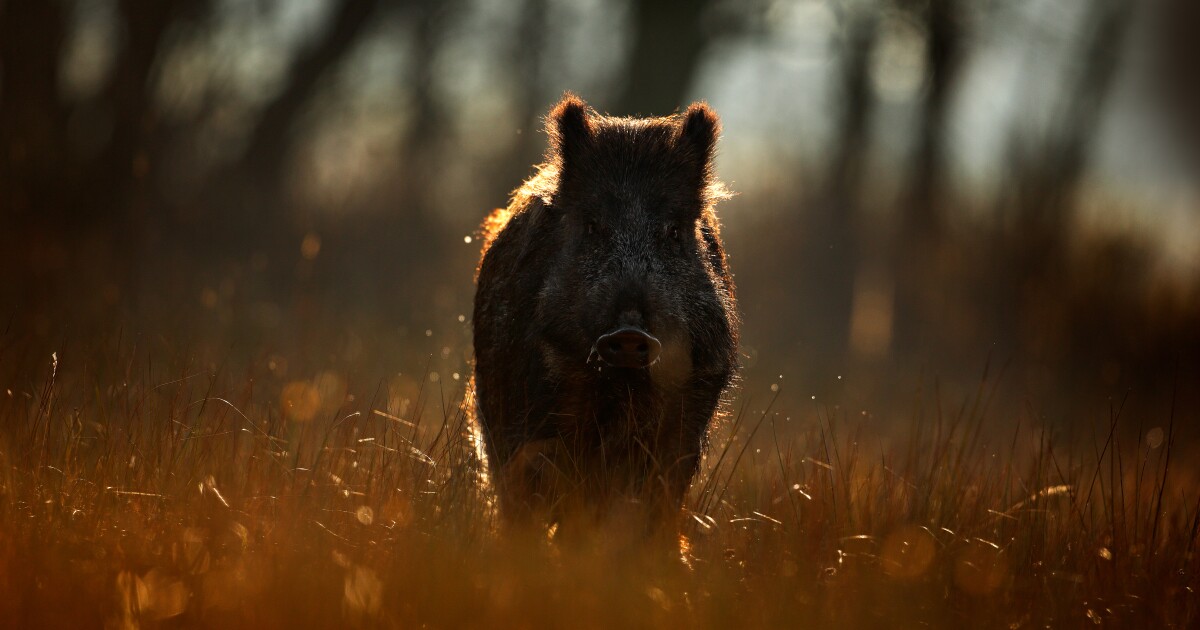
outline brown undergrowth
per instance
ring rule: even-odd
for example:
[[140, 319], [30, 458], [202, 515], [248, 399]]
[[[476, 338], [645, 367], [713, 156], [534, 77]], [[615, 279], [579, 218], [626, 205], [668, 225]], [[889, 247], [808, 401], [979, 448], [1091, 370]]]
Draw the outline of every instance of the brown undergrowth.
[[1175, 415], [1145, 420], [1115, 401], [1105, 415], [1072, 431], [1048, 428], [1033, 414], [997, 418], [989, 408], [992, 378], [954, 404], [943, 393], [919, 397], [902, 432], [877, 432], [882, 414], [825, 404], [791, 416], [742, 396], [719, 425], [685, 511], [679, 549], [646, 548], [614, 528], [575, 544], [546, 539], [516, 541], [497, 533], [495, 513], [460, 405], [462, 380], [398, 377], [356, 384], [343, 372], [283, 372], [273, 358], [238, 369], [113, 341], [89, 350], [68, 347], [52, 356], [20, 354], [12, 338], [0, 353], [0, 575], [0, 618], [20, 627], [696, 627], [1078, 627], [1082, 626], [1193, 627], [1199, 617], [1195, 547], [1200, 520], [1195, 465], [1179, 439]]

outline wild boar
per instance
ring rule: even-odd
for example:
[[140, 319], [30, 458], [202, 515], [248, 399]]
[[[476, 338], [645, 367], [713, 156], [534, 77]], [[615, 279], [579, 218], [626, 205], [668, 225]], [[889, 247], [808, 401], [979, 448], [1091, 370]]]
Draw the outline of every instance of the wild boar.
[[545, 127], [550, 139], [545, 163], [513, 195], [511, 203], [486, 219], [473, 316], [475, 417], [481, 432], [502, 515], [507, 522], [560, 522], [573, 516], [596, 521], [611, 511], [631, 508], [650, 526], [675, 518], [698, 467], [707, 432], [737, 371], [738, 321], [734, 285], [720, 237], [714, 205], [730, 195], [713, 174], [713, 158], [720, 122], [706, 103], [693, 104], [683, 113], [654, 119], [601, 116], [569, 93], [549, 113]]

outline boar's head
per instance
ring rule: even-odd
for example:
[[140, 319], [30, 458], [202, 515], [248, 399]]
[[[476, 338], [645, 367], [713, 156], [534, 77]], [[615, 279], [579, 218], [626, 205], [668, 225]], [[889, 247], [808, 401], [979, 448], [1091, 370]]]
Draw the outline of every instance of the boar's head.
[[732, 292], [711, 207], [727, 194], [711, 173], [719, 122], [714, 112], [704, 103], [693, 104], [684, 113], [660, 118], [620, 118], [597, 115], [576, 97], [568, 95], [548, 114], [547, 129], [551, 142], [546, 168], [556, 171], [553, 190], [546, 191], [545, 209], [554, 218], [555, 260], [538, 297], [537, 310], [543, 352], [552, 370], [561, 373], [603, 373], [607, 378], [664, 380], [680, 384], [706, 361], [727, 362], [720, 352], [707, 346], [725, 344], [736, 335], [730, 320]]

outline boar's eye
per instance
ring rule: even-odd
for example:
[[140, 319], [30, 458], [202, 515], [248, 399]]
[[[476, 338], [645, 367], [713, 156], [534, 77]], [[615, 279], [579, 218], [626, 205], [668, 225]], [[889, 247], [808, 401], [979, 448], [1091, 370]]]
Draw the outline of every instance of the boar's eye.
[[680, 230], [678, 226], [673, 224], [666, 225], [664, 230], [669, 239], [676, 242], [680, 240]]
[[586, 226], [586, 230], [588, 235], [594, 235], [598, 230], [595, 220], [589, 220]]

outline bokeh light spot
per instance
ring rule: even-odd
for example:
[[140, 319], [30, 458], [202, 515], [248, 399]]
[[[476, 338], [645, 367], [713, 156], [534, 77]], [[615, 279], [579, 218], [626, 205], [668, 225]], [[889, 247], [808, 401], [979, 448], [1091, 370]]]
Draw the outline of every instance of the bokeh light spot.
[[301, 243], [301, 255], [307, 260], [313, 260], [319, 255], [321, 248], [321, 238], [315, 233], [311, 232], [305, 235]]
[[315, 417], [320, 407], [321, 399], [317, 389], [305, 381], [293, 381], [284, 386], [281, 394], [280, 403], [285, 413], [293, 420], [299, 422], [309, 422]]
[[886, 538], [881, 549], [881, 565], [885, 573], [895, 578], [907, 580], [918, 578], [926, 573], [932, 564], [936, 555], [936, 547], [930, 534], [919, 526], [909, 525], [900, 528]]
[[960, 554], [955, 565], [954, 576], [955, 584], [962, 590], [975, 595], [989, 595], [1002, 585], [1008, 574], [1008, 563], [1001, 550], [988, 543], [973, 539]]

